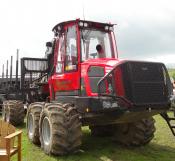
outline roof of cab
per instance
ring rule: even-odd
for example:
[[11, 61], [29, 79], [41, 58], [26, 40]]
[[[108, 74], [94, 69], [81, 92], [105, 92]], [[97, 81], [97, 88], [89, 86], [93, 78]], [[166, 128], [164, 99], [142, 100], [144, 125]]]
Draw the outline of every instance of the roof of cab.
[[58, 28], [62, 28], [63, 30], [64, 26], [66, 26], [73, 23], [78, 23], [82, 22], [83, 23], [87, 23], [89, 27], [94, 28], [102, 28], [103, 27], [104, 28], [106, 26], [113, 27], [114, 25], [115, 24], [107, 23], [103, 23], [99, 22], [89, 21], [77, 19], [76, 20], [72, 20], [59, 23], [53, 27], [52, 31], [60, 32], [58, 30]]

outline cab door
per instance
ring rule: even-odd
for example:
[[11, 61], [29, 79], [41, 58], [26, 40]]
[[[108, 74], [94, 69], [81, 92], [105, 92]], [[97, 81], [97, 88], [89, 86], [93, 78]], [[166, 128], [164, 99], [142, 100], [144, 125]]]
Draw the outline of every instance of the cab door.
[[53, 95], [52, 98], [54, 97], [55, 98], [59, 96], [75, 96], [79, 94], [80, 84], [80, 70], [78, 64], [78, 59], [77, 40], [77, 29], [76, 25], [70, 25], [65, 27], [65, 32], [60, 35], [59, 38], [56, 43], [55, 52], [55, 59], [58, 59], [55, 63], [55, 73], [52, 77], [50, 83], [51, 81], [51, 95]]

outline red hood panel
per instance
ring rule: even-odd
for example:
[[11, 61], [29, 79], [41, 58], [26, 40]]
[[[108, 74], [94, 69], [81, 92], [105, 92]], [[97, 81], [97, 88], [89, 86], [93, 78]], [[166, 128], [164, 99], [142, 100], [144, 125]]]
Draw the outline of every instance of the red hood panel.
[[92, 65], [97, 66], [108, 66], [113, 67], [114, 66], [122, 60], [117, 59], [109, 58], [100, 59], [102, 58], [99, 59], [90, 59], [82, 63], [82, 65], [90, 66], [88, 65], [94, 66]]

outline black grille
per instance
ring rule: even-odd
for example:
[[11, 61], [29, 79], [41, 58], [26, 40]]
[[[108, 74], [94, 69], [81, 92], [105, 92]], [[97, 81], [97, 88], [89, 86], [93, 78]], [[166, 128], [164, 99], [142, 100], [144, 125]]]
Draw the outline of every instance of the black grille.
[[166, 77], [164, 68], [163, 64], [159, 63], [155, 63], [135, 62], [128, 62], [122, 65], [121, 66], [122, 72], [126, 98], [132, 102], [136, 104], [154, 104], [166, 102], [168, 101], [168, 92], [166, 82]]
[[[88, 75], [90, 83], [91, 90], [93, 93], [97, 93], [97, 85], [99, 81], [104, 75], [104, 69], [103, 67], [95, 66], [91, 66], [88, 71]], [[104, 84], [100, 87], [103, 92], [107, 91], [106, 90], [105, 82], [101, 83]]]
[[153, 82], [158, 81], [163, 81], [164, 78], [162, 70], [162, 66], [158, 65], [160, 64], [143, 63], [132, 63], [128, 64], [128, 65], [131, 70], [132, 75], [132, 79], [135, 81], [149, 81]]
[[153, 103], [164, 102], [166, 101], [166, 97], [164, 92], [164, 85], [161, 83], [153, 84], [155, 83], [148, 83], [150, 84], [142, 83], [136, 83], [132, 86], [134, 86], [133, 97], [133, 98], [135, 102], [140, 104], [141, 103]]

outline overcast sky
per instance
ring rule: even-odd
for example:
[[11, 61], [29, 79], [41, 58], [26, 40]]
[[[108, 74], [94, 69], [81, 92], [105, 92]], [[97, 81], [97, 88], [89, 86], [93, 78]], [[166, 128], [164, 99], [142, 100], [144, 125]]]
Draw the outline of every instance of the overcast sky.
[[83, 7], [86, 20], [109, 22], [116, 24], [115, 30], [119, 54], [120, 58], [135, 59], [141, 59], [155, 61], [162, 61], [165, 63], [175, 63], [175, 1], [171, 0], [96, 0], [45, 0], [2, 0], [0, 3], [0, 53], [0, 71], [1, 73], [2, 64], [12, 55], [16, 56], [16, 49], [19, 48], [20, 52], [20, 57], [43, 57], [45, 50], [45, 42], [51, 40], [53, 37], [52, 29], [56, 24], [60, 22], [78, 18], [83, 19]]

